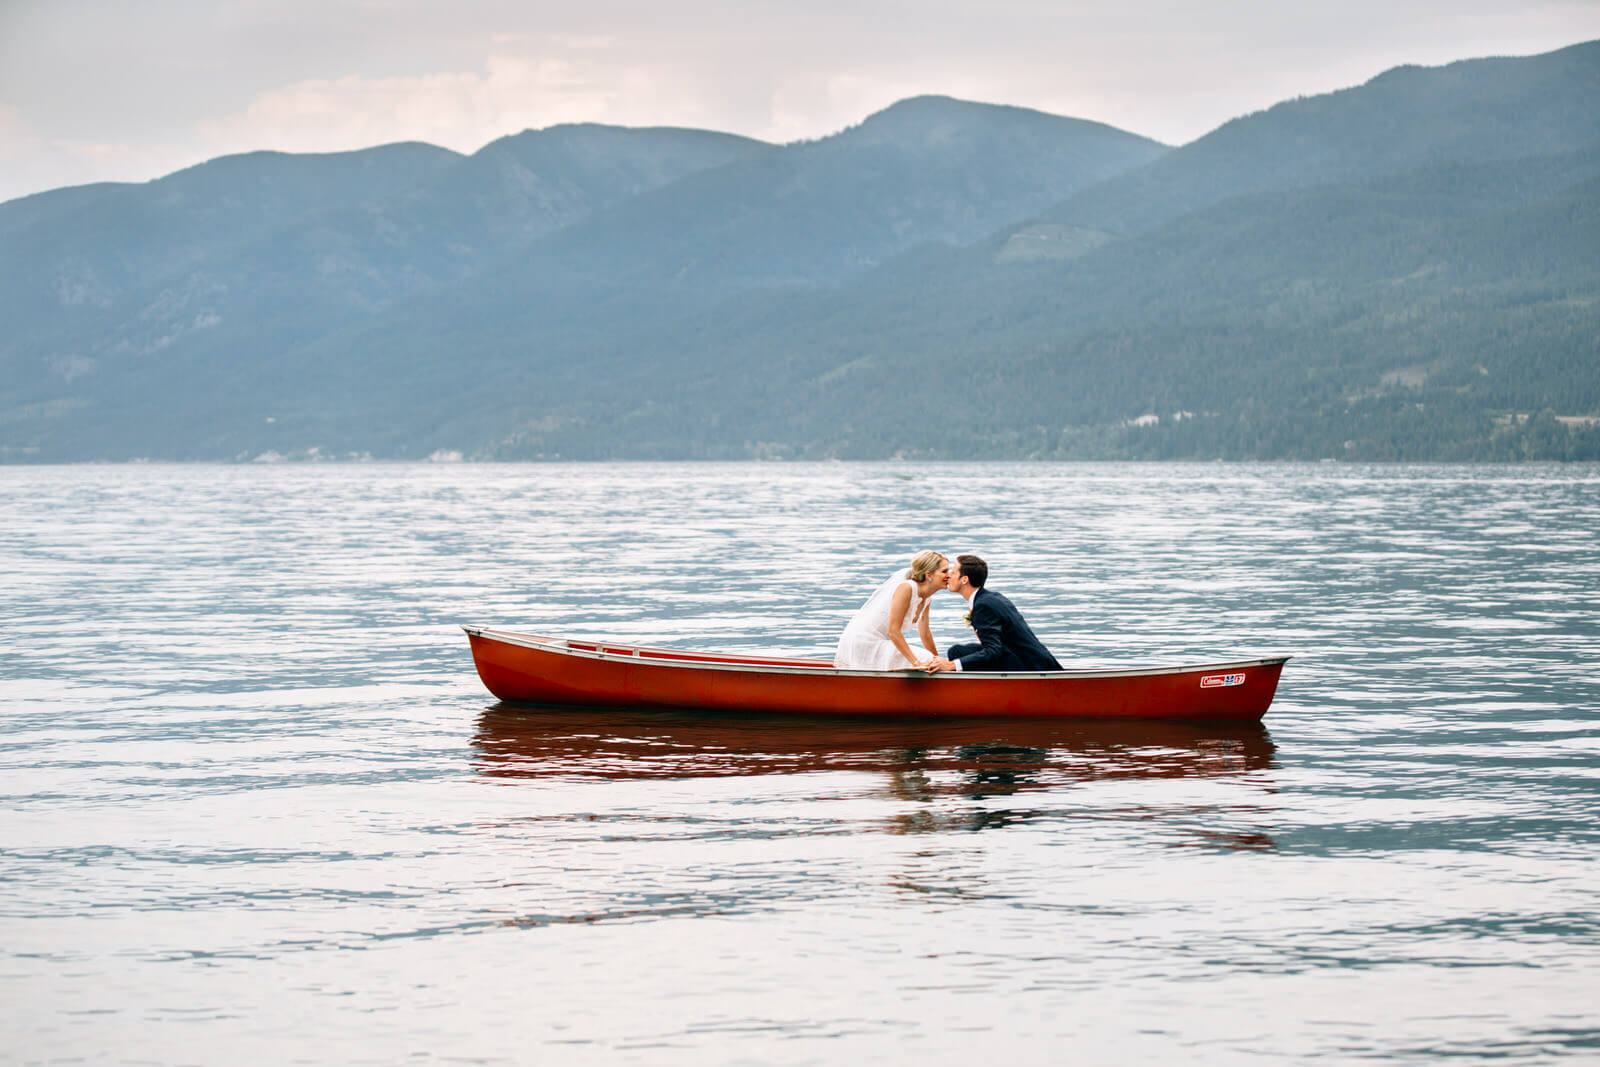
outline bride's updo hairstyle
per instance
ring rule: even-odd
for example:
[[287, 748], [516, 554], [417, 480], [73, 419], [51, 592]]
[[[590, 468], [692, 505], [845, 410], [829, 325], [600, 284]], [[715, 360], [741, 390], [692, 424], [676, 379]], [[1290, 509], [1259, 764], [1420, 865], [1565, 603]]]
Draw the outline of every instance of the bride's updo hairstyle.
[[926, 579], [936, 571], [941, 564], [947, 562], [947, 558], [938, 551], [927, 550], [918, 554], [912, 559], [908, 576], [913, 581], [920, 582]]

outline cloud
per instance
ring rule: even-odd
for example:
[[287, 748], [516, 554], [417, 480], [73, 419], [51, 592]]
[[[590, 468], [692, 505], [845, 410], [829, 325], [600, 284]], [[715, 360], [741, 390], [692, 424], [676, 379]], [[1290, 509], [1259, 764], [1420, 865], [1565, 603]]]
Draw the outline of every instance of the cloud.
[[70, 184], [84, 184], [97, 181], [139, 181], [176, 168], [159, 148], [117, 140], [74, 140], [44, 136], [26, 120], [19, 109], [0, 103], [0, 201]]
[[589, 118], [608, 109], [608, 93], [584, 82], [568, 65], [558, 61], [532, 62], [495, 58], [479, 72], [447, 72], [405, 77], [367, 77], [353, 74], [338, 78], [306, 80], [261, 93], [241, 113], [197, 122], [195, 128], [206, 142], [230, 152], [264, 147], [288, 151], [334, 151], [400, 140], [421, 140], [468, 152], [504, 133], [530, 126]]
[[236, 114], [196, 121], [195, 132], [221, 153], [266, 148], [288, 151], [335, 151], [401, 140], [420, 140], [467, 152], [508, 133], [562, 123], [594, 121], [626, 125], [716, 125], [727, 116], [714, 83], [703, 84], [666, 64], [629, 62], [612, 37], [560, 35], [542, 39], [507, 34], [494, 37], [493, 48], [477, 70], [385, 77], [351, 74], [336, 78], [310, 79], [261, 92]]
[[560, 5], [544, 0], [204, 0], [155, 0], [151, 5], [110, 5], [88, 0], [0, 0], [0, 198], [83, 180], [144, 180], [223, 154], [253, 150], [334, 151], [418, 139], [465, 152], [520, 129], [574, 121], [702, 127], [778, 141], [823, 136], [909, 95], [937, 93], [1102, 121], [1171, 143], [1182, 143], [1229, 119], [1289, 97], [1355, 85], [1399, 63], [1433, 64], [1484, 54], [1531, 54], [1600, 35], [1600, 3], [1593, 0], [1425, 0], [1397, 6], [1386, 0], [1283, 4], [1228, 0], [1201, 9], [1186, 0], [997, 0], [987, 7], [956, 0], [818, 0], [806, 6], [710, 0], [665, 5], [619, 0]]

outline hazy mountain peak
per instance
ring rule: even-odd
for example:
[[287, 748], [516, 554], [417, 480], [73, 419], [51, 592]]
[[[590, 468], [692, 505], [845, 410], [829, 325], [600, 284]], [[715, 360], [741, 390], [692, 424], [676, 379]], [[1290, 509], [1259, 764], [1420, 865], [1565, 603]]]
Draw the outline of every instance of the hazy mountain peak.
[[865, 126], [900, 121], [921, 121], [959, 116], [973, 116], [1008, 111], [1022, 111], [1027, 109], [964, 100], [941, 94], [925, 94], [903, 99], [869, 115], [860, 125]]
[[729, 145], [746, 144], [753, 147], [765, 143], [739, 135], [706, 130], [668, 126], [634, 127], [591, 122], [558, 124], [539, 128], [530, 128], [498, 138], [479, 149], [474, 155], [507, 151], [521, 151], [534, 147], [557, 147], [564, 152], [577, 148], [597, 149], [634, 144], [662, 144], [671, 143], [704, 144], [723, 143]]
[[1048, 220], [1127, 234], [1243, 193], [1302, 188], [1327, 182], [1358, 180], [1434, 164], [1520, 158], [1569, 150], [1600, 136], [1600, 41], [1532, 57], [1464, 60], [1438, 67], [1408, 65], [1389, 69], [1360, 85], [1328, 93], [1294, 98], [1231, 121], [1129, 175], [1084, 191], [1050, 211]]
[[922, 95], [902, 100], [869, 116], [858, 125], [835, 136], [857, 143], [897, 143], [908, 146], [919, 144], [938, 145], [972, 137], [989, 138], [1000, 132], [1018, 133], [1075, 128], [1137, 139], [1155, 146], [1157, 142], [1099, 123], [1016, 106], [974, 102], [941, 95]]
[[174, 172], [156, 180], [160, 182], [182, 181], [195, 178], [234, 180], [240, 178], [250, 179], [287, 172], [317, 169], [319, 173], [326, 167], [387, 165], [400, 160], [425, 160], [435, 164], [461, 158], [461, 154], [448, 149], [418, 141], [405, 141], [345, 151], [321, 153], [294, 153], [276, 150], [258, 150], [221, 156]]
[[[1177, 151], [1099, 123], [930, 94], [901, 101], [828, 138], [777, 146], [710, 131], [571, 123], [500, 138], [469, 157], [414, 143], [318, 156], [263, 152], [223, 158], [154, 183], [64, 190], [0, 209], [0, 460], [291, 453], [704, 456], [763, 454], [888, 455], [1600, 456], [1600, 384], [1592, 348], [1600, 316], [1595, 199], [1600, 172], [1600, 41], [1539, 57], [1395, 68], [1349, 90], [1293, 100], [1228, 124]], [[951, 409], [946, 381], [976, 383], [971, 403]], [[1555, 413], [1513, 439], [1505, 434], [1545, 407]]]

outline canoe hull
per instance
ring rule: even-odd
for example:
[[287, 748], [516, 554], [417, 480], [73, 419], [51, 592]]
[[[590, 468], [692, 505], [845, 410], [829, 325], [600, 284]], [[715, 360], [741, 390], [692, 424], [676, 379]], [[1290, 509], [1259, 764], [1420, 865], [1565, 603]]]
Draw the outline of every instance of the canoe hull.
[[560, 640], [467, 626], [475, 664], [484, 685], [500, 700], [515, 703], [599, 707], [629, 707], [697, 711], [888, 718], [1022, 718], [1067, 719], [1130, 718], [1208, 722], [1260, 722], [1273, 698], [1286, 657], [1186, 667], [1139, 670], [940, 674], [838, 670], [821, 661], [699, 653]]

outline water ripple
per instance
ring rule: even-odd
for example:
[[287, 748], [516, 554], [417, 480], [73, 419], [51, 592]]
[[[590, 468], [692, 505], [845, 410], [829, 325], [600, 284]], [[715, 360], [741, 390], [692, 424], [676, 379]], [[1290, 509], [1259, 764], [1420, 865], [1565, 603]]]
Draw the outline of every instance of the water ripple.
[[[19, 1061], [137, 1058], [404, 1059], [814, 1063], [878, 1055], [951, 1063], [977, 1055], [1085, 1061], [1584, 1059], [1600, 1046], [1588, 992], [1600, 977], [1593, 861], [1600, 834], [1600, 471], [1588, 466], [1367, 468], [1338, 465], [643, 465], [0, 468], [0, 709], [0, 984], [10, 1055]], [[1064, 663], [1120, 666], [1294, 653], [1264, 729], [1143, 724], [869, 723], [514, 709], [494, 704], [474, 678], [459, 622], [688, 647], [824, 655], [862, 595], [921, 547], [978, 552]], [[934, 630], [946, 642], [964, 633], [957, 600], [934, 599]]]

